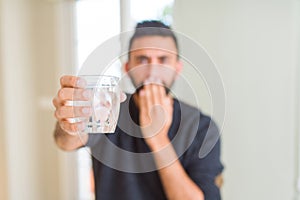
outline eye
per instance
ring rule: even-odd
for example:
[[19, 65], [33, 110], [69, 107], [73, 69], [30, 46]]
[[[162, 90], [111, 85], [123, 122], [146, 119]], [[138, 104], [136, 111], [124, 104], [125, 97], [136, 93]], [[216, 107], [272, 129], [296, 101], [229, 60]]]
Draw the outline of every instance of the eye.
[[148, 64], [149, 60], [146, 56], [141, 56], [137, 58], [137, 63], [140, 64]]
[[164, 56], [163, 56], [159, 58], [159, 62], [162, 64], [164, 64], [168, 62], [168, 57]]
[[148, 64], [148, 59], [144, 57], [140, 59], [140, 64]]

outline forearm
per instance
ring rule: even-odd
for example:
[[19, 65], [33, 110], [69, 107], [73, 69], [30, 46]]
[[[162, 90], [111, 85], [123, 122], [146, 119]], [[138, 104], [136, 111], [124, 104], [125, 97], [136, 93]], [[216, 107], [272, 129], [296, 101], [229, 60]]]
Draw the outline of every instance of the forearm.
[[191, 200], [195, 199], [200, 200], [204, 200], [204, 195], [200, 188], [197, 186], [187, 174], [179, 161], [175, 151], [170, 141], [167, 146], [160, 150], [158, 150], [160, 145], [157, 145], [151, 148], [153, 151], [154, 159], [158, 168], [159, 175], [163, 185], [166, 194], [168, 199], [175, 200], [180, 199], [178, 200], [184, 199]]
[[67, 151], [71, 151], [79, 148], [83, 146], [87, 143], [88, 139], [88, 134], [80, 134], [73, 135], [69, 134], [62, 129], [58, 123], [56, 123], [56, 127], [54, 133], [54, 138], [57, 145], [57, 146], [63, 150]]

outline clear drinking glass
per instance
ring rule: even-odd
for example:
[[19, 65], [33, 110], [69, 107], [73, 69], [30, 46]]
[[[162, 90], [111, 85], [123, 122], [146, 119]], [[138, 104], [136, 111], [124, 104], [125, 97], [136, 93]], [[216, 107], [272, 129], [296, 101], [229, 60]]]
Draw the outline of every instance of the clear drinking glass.
[[102, 75], [81, 75], [80, 77], [85, 79], [87, 83], [86, 89], [90, 89], [92, 93], [91, 97], [87, 103], [92, 109], [92, 114], [89, 118], [84, 132], [91, 133], [114, 133], [116, 128], [119, 114], [120, 106], [120, 98], [119, 79], [118, 77]]

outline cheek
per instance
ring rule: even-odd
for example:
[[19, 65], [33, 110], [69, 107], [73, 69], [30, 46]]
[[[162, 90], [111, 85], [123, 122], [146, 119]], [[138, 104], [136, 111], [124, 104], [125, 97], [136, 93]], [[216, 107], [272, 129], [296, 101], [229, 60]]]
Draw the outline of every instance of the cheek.
[[141, 66], [138, 66], [130, 68], [131, 69], [127, 72], [129, 76], [133, 82], [136, 87], [142, 85], [145, 80], [151, 77], [160, 79], [161, 81], [169, 87], [173, 82], [176, 76], [176, 71], [174, 67], [168, 67], [160, 65], [145, 65]]
[[165, 77], [164, 81], [166, 86], [169, 88], [171, 88], [174, 83], [175, 80], [177, 76], [177, 74], [175, 70], [170, 71], [169, 69], [168, 73], [169, 72]]
[[174, 81], [176, 77], [176, 75], [174, 74], [169, 74], [164, 81], [167, 87], [171, 87], [174, 82]]
[[160, 67], [160, 69], [158, 71], [157, 76], [164, 81], [164, 82], [169, 83], [173, 81], [175, 76], [176, 76], [176, 70], [174, 68], [170, 67]]
[[139, 67], [134, 67], [132, 68], [127, 72], [128, 74], [135, 84], [135, 85], [139, 85], [143, 83], [146, 78], [147, 80], [147, 77], [149, 77], [150, 72], [147, 67], [148, 66], [137, 66]]

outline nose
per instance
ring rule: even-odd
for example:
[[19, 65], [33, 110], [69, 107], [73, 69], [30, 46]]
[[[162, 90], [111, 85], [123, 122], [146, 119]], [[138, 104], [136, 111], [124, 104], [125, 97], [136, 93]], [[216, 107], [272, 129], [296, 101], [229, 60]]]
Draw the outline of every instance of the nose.
[[159, 59], [155, 57], [152, 57], [149, 62], [149, 64], [154, 65], [158, 65], [159, 63]]
[[159, 73], [160, 75], [159, 64], [157, 63], [153, 64], [150, 64], [149, 67], [149, 77], [154, 78], [158, 78], [160, 77]]
[[148, 78], [153, 79], [160, 79], [160, 68], [163, 67], [159, 65], [162, 63], [160, 63], [158, 58], [157, 57], [153, 57], [149, 60], [148, 67]]

